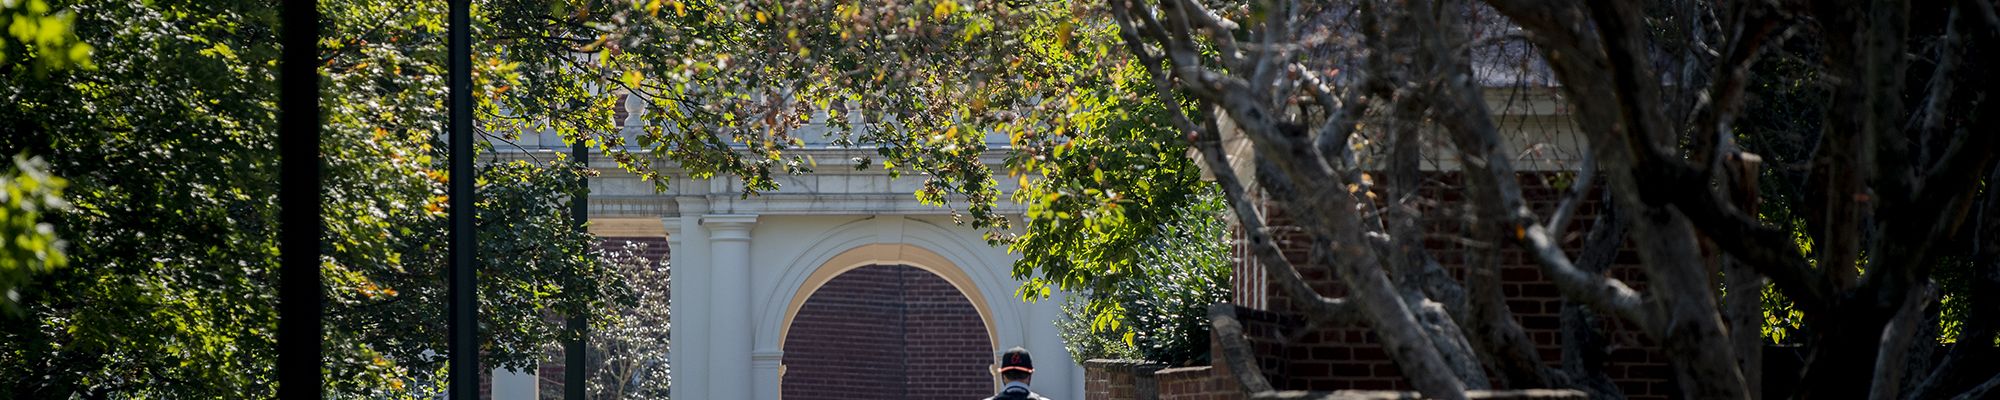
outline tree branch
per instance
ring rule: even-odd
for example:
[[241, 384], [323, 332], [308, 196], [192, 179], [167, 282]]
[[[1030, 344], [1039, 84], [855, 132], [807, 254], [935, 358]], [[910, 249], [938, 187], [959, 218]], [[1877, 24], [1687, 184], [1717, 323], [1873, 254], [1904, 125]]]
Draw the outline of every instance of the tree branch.
[[1560, 201], [1558, 206], [1549, 218], [1545, 225], [1551, 229], [1554, 234], [1561, 235], [1564, 230], [1568, 229], [1569, 219], [1581, 203], [1581, 199], [1590, 193], [1595, 184], [1597, 169], [1596, 157], [1592, 152], [1584, 151], [1583, 159], [1576, 172], [1577, 176], [1571, 185], [1571, 189]]
[[1970, 400], [1985, 399], [1989, 398], [1989, 393], [1993, 392], [1997, 389], [2000, 389], [2000, 374], [1997, 374], [1981, 384], [1953, 398], [1953, 400]]
[[[1608, 355], [1604, 352], [1603, 336], [1597, 331], [1599, 316], [1586, 305], [1565, 295], [1561, 319], [1563, 342], [1563, 369], [1571, 380], [1571, 386], [1590, 391], [1595, 399], [1621, 399], [1625, 397], [1620, 389], [1613, 383], [1603, 367]], [[1611, 266], [1626, 241], [1626, 219], [1619, 216], [1619, 209], [1609, 199], [1609, 192], [1605, 192], [1606, 206], [1587, 235], [1586, 241], [1577, 258], [1576, 268], [1594, 275], [1604, 274]]]
[[1247, 393], [1260, 393], [1275, 390], [1264, 376], [1257, 362], [1254, 349], [1246, 340], [1246, 336], [1241, 322], [1237, 320], [1233, 306], [1226, 304], [1215, 304], [1210, 309], [1209, 316], [1215, 337], [1221, 350], [1220, 359], [1230, 370], [1236, 379]]
[[1878, 346], [1870, 392], [1870, 400], [1885, 400], [1897, 398], [1901, 395], [1905, 356], [1918, 323], [1923, 321], [1922, 310], [1936, 294], [1936, 284], [1927, 283], [1914, 290], [1908, 291], [1902, 306], [1881, 332]]
[[[1969, 305], [1955, 345], [1941, 362], [1918, 384], [1908, 394], [1908, 399], [1925, 400], [1941, 397], [1940, 392], [1956, 388], [1964, 380], [1966, 362], [1993, 356], [1994, 348], [1988, 344], [1993, 343], [1996, 333], [2000, 333], [2000, 196], [1991, 188], [1983, 193], [1978, 211], [1973, 220], [1978, 222], [1973, 234], [1973, 263], [1967, 292]], [[2000, 168], [1985, 174], [1989, 183], [2000, 178]]]
[[1303, 304], [1309, 315], [1338, 318], [1353, 318], [1353, 309], [1342, 299], [1329, 298], [1319, 294], [1307, 283], [1294, 264], [1287, 260], [1264, 224], [1265, 219], [1249, 196], [1247, 190], [1231, 171], [1228, 161], [1220, 145], [1219, 133], [1206, 125], [1198, 134], [1195, 146], [1211, 170], [1218, 171], [1214, 176], [1244, 233], [1250, 248], [1267, 275], [1278, 282], [1287, 295]]

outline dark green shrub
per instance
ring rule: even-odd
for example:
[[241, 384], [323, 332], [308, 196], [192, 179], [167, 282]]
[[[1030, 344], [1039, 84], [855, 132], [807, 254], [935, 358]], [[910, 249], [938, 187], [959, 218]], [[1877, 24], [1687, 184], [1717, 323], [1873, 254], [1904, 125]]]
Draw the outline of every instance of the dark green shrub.
[[1207, 313], [1210, 306], [1228, 300], [1230, 267], [1227, 229], [1221, 214], [1225, 209], [1218, 197], [1208, 194], [1202, 200], [1180, 212], [1175, 221], [1159, 230], [1160, 234], [1147, 238], [1130, 269], [1105, 276], [1100, 288], [1083, 294], [1083, 301], [1073, 299], [1064, 305], [1066, 320], [1059, 324], [1072, 356], [1079, 361], [1094, 358], [1137, 358], [1176, 366], [1206, 363], [1209, 359], [1209, 323]]

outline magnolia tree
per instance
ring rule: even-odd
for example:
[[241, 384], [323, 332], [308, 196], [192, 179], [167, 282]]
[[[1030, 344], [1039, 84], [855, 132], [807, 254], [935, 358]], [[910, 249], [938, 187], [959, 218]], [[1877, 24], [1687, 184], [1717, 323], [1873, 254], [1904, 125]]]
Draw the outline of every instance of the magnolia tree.
[[[1954, 373], [1958, 357], [1930, 369], [1927, 357], [1912, 357], [1912, 335], [1936, 292], [1930, 275], [1945, 256], [1981, 254], [1984, 223], [1964, 224], [1990, 203], [1978, 188], [1993, 166], [1986, 78], [1972, 74], [1992, 61], [1976, 49], [1996, 33], [1988, 2], [1961, 2], [1942, 12], [1916, 11], [1898, 1], [1818, 4], [1534, 1], [1354, 3], [1364, 76], [1337, 82], [1311, 66], [1312, 36], [1301, 31], [1333, 8], [1267, 2], [1242, 13], [1191, 1], [1138, 4], [1114, 1], [1109, 7], [1132, 54], [1153, 76], [1161, 98], [1192, 102], [1192, 108], [1171, 118], [1215, 169], [1249, 157], [1255, 181], [1217, 174], [1264, 265], [1297, 297], [1312, 299], [1314, 314], [1353, 317], [1373, 327], [1412, 385], [1430, 397], [1453, 398], [1500, 380], [1510, 387], [1603, 387], [1600, 375], [1561, 373], [1538, 360], [1496, 290], [1492, 257], [1475, 257], [1463, 283], [1432, 273], [1418, 246], [1394, 245], [1417, 234], [1393, 201], [1384, 213], [1348, 185], [1367, 183], [1348, 143], [1364, 120], [1387, 112], [1389, 193], [1407, 192], [1416, 125], [1435, 126], [1449, 137], [1465, 177], [1465, 195], [1474, 209], [1473, 239], [1519, 247], [1531, 256], [1569, 299], [1635, 327], [1669, 353], [1683, 395], [1700, 398], [1755, 397], [1761, 274], [1804, 314], [1809, 357], [1802, 396], [1926, 397], [1968, 389]], [[1642, 294], [1585, 266], [1558, 246], [1556, 232], [1566, 215], [1536, 215], [1527, 208], [1468, 56], [1485, 17], [1495, 12], [1519, 28], [1559, 81], [1619, 216], [1598, 226], [1625, 227], [1649, 286]], [[1756, 215], [1759, 158], [1737, 144], [1733, 128], [1755, 78], [1746, 71], [1768, 48], [1797, 32], [1815, 32], [1821, 84], [1832, 93], [1811, 159], [1808, 194], [1797, 200], [1811, 252], [1801, 252], [1800, 237]], [[1299, 220], [1316, 249], [1313, 261], [1333, 266], [1352, 294], [1328, 299], [1310, 292], [1269, 238], [1247, 194], [1252, 184], [1271, 194], [1276, 205]], [[1976, 317], [1958, 339], [1960, 355], [1991, 350], [1992, 329]], [[1249, 139], [1251, 152], [1230, 152], [1222, 144], [1233, 131]], [[1992, 300], [1974, 297], [1973, 310], [1991, 320]], [[1732, 297], [1718, 300], [1716, 270], [1722, 270]], [[1990, 286], [1995, 265], [1983, 263], [1977, 278]], [[1723, 258], [1705, 255], [1705, 244], [1722, 250]]]
[[[668, 363], [671, 313], [670, 307], [671, 285], [669, 264], [663, 259], [644, 258], [644, 244], [627, 243], [613, 260], [635, 302], [615, 308], [616, 317], [607, 325], [591, 331], [589, 360], [585, 368], [590, 368], [587, 390], [592, 398], [619, 399], [667, 399], [670, 391], [671, 367]], [[544, 397], [560, 397], [559, 385], [544, 385]], [[544, 382], [560, 377], [544, 376]]]
[[[1462, 398], [1478, 388], [1566, 387], [1617, 398], [1601, 369], [1572, 362], [1559, 369], [1542, 360], [1503, 300], [1496, 272], [1504, 247], [1528, 254], [1572, 304], [1635, 329], [1668, 353], [1682, 395], [1699, 398], [1750, 398], [1761, 394], [1760, 350], [1765, 286], [1801, 317], [1791, 336], [1811, 353], [1801, 375], [1805, 397], [1976, 398], [2000, 383], [2000, 377], [1971, 376], [1964, 360], [1993, 353], [1998, 243], [1991, 243], [2000, 205], [1983, 187], [1994, 168], [1988, 51], [2000, 22], [1990, 1], [1960, 1], [1923, 10], [1895, 1], [1769, 2], [1518, 0], [1362, 0], [1324, 4], [1175, 0], [1144, 2], [921, 1], [877, 4], [798, 1], [713, 2], [665, 0], [610, 4], [584, 2], [497, 19], [536, 29], [503, 30], [509, 48], [596, 52], [577, 68], [524, 63], [522, 85], [501, 103], [546, 104], [574, 78], [600, 81], [649, 101], [647, 131], [632, 144], [611, 136], [592, 137], [630, 169], [664, 184], [654, 165], [671, 161], [700, 178], [733, 174], [749, 192], [775, 187], [772, 173], [807, 173], [817, 162], [792, 153], [813, 125], [830, 125], [829, 143], [877, 148], [882, 168], [925, 175], [918, 199], [966, 210], [966, 223], [993, 229], [991, 239], [1025, 255], [1015, 271], [1028, 298], [1060, 288], [1103, 288], [1133, 276], [1130, 253], [1202, 184], [1185, 182], [1205, 166], [1242, 227], [1257, 264], [1308, 312], [1309, 323], [1358, 323], [1371, 327], [1412, 386], [1430, 398]], [[1479, 49], [1496, 48], [1548, 72], [1588, 150], [1564, 206], [1540, 214], [1528, 207], [1479, 75]], [[1426, 232], [1417, 189], [1426, 162], [1453, 162], [1464, 176], [1465, 232]], [[1009, 151], [1005, 178], [1023, 181], [1011, 198], [1029, 205], [1024, 234], [991, 207], [1006, 198], [978, 153]], [[1463, 280], [1446, 275], [1421, 241], [1439, 233], [1475, 243]], [[1614, 215], [1584, 224], [1580, 253], [1562, 246], [1577, 203], [1595, 187], [1608, 195]], [[1230, 324], [1221, 323], [1224, 355], [1250, 391], [1270, 391]], [[1304, 259], [1286, 258], [1264, 222], [1266, 210], [1284, 213], [1310, 250]], [[1622, 244], [1635, 251], [1646, 282], [1643, 292], [1602, 272]], [[1940, 309], [1939, 274], [1956, 276], [1954, 334], [1928, 333]], [[1308, 265], [1330, 267], [1349, 290], [1339, 299], [1315, 292], [1299, 271]], [[1960, 343], [1936, 365], [1928, 355], [1939, 338]], [[1822, 95], [1760, 98], [1776, 85]], [[988, 149], [988, 132], [1008, 135], [1007, 149]], [[559, 114], [524, 119], [562, 123]], [[1425, 147], [1426, 134], [1449, 145]]]

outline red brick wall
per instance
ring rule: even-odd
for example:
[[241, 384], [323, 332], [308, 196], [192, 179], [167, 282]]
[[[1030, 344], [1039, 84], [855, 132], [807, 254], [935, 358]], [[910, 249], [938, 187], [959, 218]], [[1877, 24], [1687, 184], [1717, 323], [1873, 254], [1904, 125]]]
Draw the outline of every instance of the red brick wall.
[[1136, 383], [1137, 377], [1134, 372], [1134, 363], [1103, 360], [1089, 360], [1085, 363], [1085, 400], [1124, 400], [1136, 398]]
[[904, 271], [905, 340], [907, 352], [906, 382], [911, 399], [983, 398], [992, 394], [994, 381], [988, 367], [994, 362], [995, 353], [983, 321], [974, 307], [963, 294], [945, 280], [921, 269], [902, 267]]
[[879, 399], [982, 398], [991, 394], [993, 380], [987, 371], [994, 354], [984, 323], [970, 302], [944, 279], [921, 269], [904, 266], [870, 266], [850, 271], [835, 277], [809, 297], [793, 321], [784, 348], [785, 373], [781, 390], [786, 399], [849, 399], [859, 395]]
[[[1243, 400], [1249, 397], [1224, 365], [1158, 369], [1161, 365], [1131, 360], [1089, 360], [1084, 363], [1086, 388], [1083, 400]], [[1488, 400], [1583, 400], [1589, 397], [1582, 391], [1535, 389], [1514, 391], [1498, 390], [1476, 390], [1466, 392], [1466, 398]], [[1279, 394], [1269, 398], [1304, 399], [1418, 399], [1424, 397], [1413, 391], [1349, 391], [1294, 392]]]
[[1245, 398], [1241, 384], [1220, 369], [1207, 366], [1166, 369], [1155, 372], [1153, 377], [1157, 380], [1159, 400], [1239, 400]]
[[906, 395], [903, 377], [906, 356], [900, 329], [902, 323], [901, 270], [889, 267], [864, 267], [837, 276], [816, 292], [806, 301], [793, 321], [784, 349], [783, 362], [786, 366], [782, 390], [786, 399], [838, 398], [864, 393], [883, 398], [902, 398]]
[[[1242, 316], [1253, 338], [1260, 335], [1257, 325], [1264, 325], [1266, 340], [1255, 341], [1266, 373], [1281, 390], [1406, 390], [1411, 389], [1366, 326], [1327, 326], [1310, 333], [1268, 332], [1296, 325], [1297, 306], [1274, 284], [1265, 282], [1262, 298], [1276, 314]], [[1548, 364], [1560, 365], [1560, 313], [1563, 303], [1557, 289], [1521, 251], [1510, 247], [1501, 252], [1500, 276], [1506, 301]], [[1466, 244], [1447, 235], [1467, 230], [1466, 210], [1457, 173], [1438, 173], [1426, 177], [1420, 196], [1433, 202], [1420, 207], [1427, 248], [1458, 279], [1464, 278], [1468, 253]], [[1609, 325], [1611, 351], [1606, 373], [1633, 399], [1667, 398], [1674, 393], [1665, 358], [1636, 332]], [[1345, 296], [1346, 290], [1329, 266], [1296, 262], [1309, 259], [1310, 243], [1296, 230], [1278, 229], [1276, 236], [1286, 255], [1322, 295]], [[1546, 215], [1558, 205], [1561, 193], [1549, 184], [1551, 175], [1524, 173], [1519, 181], [1528, 204], [1541, 215]], [[1581, 231], [1588, 228], [1601, 211], [1600, 196], [1591, 195], [1576, 209], [1569, 232], [1576, 232], [1562, 242], [1573, 254], [1583, 243]], [[1621, 252], [1610, 274], [1643, 292], [1645, 282], [1630, 249]], [[1270, 226], [1283, 226], [1290, 221], [1275, 207], [1266, 208]], [[1238, 273], [1235, 279], [1257, 278], [1256, 273]], [[1282, 340], [1288, 336], [1301, 336], [1297, 342]], [[1238, 295], [1238, 299], [1257, 297]]]

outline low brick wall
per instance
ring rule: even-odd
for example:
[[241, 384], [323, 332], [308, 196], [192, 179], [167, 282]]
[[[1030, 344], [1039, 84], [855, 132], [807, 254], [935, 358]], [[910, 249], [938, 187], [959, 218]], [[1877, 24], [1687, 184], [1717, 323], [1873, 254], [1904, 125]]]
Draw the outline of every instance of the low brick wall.
[[[1374, 391], [1344, 390], [1331, 392], [1314, 392], [1296, 391], [1263, 393], [1252, 397], [1253, 400], [1419, 400], [1425, 398], [1416, 392], [1398, 391]], [[1589, 397], [1580, 391], [1568, 390], [1529, 389], [1531, 390], [1516, 390], [1470, 391], [1466, 393], [1466, 398], [1474, 400], [1585, 400]]]
[[[1090, 360], [1085, 362], [1085, 400], [1357, 400], [1424, 399], [1418, 393], [1406, 391], [1345, 390], [1328, 392], [1288, 391], [1269, 392], [1252, 395], [1244, 392], [1241, 385], [1223, 368], [1201, 366], [1163, 369], [1161, 365], [1137, 360]], [[1468, 398], [1490, 400], [1582, 400], [1588, 397], [1581, 392], [1570, 390], [1500, 390], [1467, 392]]]
[[1221, 370], [1207, 366], [1166, 369], [1153, 372], [1158, 388], [1158, 400], [1245, 400], [1241, 385]]
[[1085, 362], [1085, 400], [1242, 400], [1246, 398], [1239, 384], [1221, 370], [1206, 366], [1167, 368], [1160, 364], [1136, 360], [1090, 360]]
[[1130, 363], [1118, 360], [1097, 360], [1084, 361], [1085, 373], [1085, 398], [1092, 400], [1134, 399], [1135, 376], [1130, 368], [1137, 363]]

